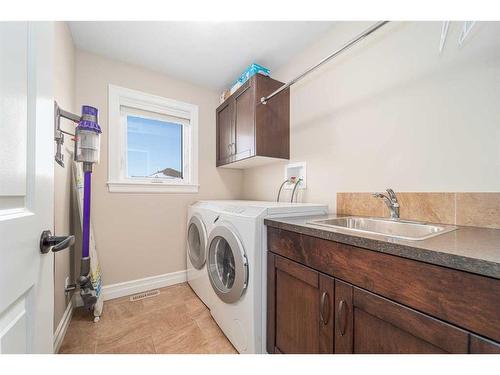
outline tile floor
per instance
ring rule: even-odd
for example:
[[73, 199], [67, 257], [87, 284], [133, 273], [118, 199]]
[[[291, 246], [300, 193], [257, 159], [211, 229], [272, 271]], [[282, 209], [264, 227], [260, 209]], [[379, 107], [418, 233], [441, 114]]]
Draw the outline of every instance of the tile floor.
[[212, 318], [208, 309], [199, 299], [187, 284], [185, 283], [160, 289], [161, 293], [157, 296], [133, 302], [129, 301], [129, 296], [105, 302], [103, 317], [98, 323], [93, 323], [90, 319], [88, 313], [81, 308], [75, 310], [59, 353], [83, 353], [87, 354], [100, 353], [141, 353], [145, 354], [180, 353], [236, 354], [236, 351]]

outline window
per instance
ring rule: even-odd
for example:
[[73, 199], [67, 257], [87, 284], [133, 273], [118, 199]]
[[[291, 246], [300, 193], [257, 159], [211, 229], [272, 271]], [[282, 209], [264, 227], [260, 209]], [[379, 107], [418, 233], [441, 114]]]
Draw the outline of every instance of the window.
[[112, 192], [197, 192], [197, 130], [198, 106], [111, 85], [109, 85], [109, 145], [108, 149], [109, 175], [108, 188]]
[[153, 113], [137, 114], [124, 107], [122, 110], [122, 120], [126, 129], [127, 151], [126, 174], [127, 178], [134, 179], [151, 179], [149, 178], [179, 179], [183, 179], [183, 167], [182, 163], [183, 157], [183, 124], [179, 121], [160, 118]]

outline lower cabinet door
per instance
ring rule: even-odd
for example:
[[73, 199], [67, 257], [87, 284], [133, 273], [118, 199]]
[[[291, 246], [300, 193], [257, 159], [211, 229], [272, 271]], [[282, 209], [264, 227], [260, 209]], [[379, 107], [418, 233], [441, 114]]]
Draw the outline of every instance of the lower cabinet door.
[[269, 353], [282, 353], [286, 354], [299, 353], [333, 353], [334, 345], [333, 341], [334, 313], [333, 303], [334, 299], [334, 280], [309, 268], [285, 258], [269, 253], [268, 260], [268, 326], [267, 349]]
[[348, 284], [339, 280], [335, 280], [335, 353], [376, 353], [380, 354], [401, 353], [415, 354], [424, 353], [468, 353], [468, 347], [469, 333], [456, 327], [435, 319], [429, 316]]

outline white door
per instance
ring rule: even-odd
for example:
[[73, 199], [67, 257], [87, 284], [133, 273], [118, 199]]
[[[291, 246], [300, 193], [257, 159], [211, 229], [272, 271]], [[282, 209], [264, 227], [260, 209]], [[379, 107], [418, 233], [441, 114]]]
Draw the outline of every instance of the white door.
[[0, 353], [53, 353], [53, 252], [43, 255], [39, 251], [40, 235], [44, 229], [53, 229], [53, 98], [52, 93], [53, 25], [49, 22], [0, 22]]

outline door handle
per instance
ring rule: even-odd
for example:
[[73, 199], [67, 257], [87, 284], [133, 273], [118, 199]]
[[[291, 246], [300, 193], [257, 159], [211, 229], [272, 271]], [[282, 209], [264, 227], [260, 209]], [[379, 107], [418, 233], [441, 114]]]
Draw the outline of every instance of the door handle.
[[[323, 291], [320, 301], [320, 318], [321, 322], [325, 325], [327, 325], [329, 320], [330, 310], [329, 296], [327, 292], [328, 291]], [[328, 307], [328, 311], [326, 314], [324, 313], [325, 307], [326, 304]], [[324, 303], [327, 302], [328, 300], [328, 303]]]
[[340, 300], [338, 308], [338, 328], [340, 336], [343, 336], [345, 333], [347, 322], [347, 314], [346, 303], [344, 300]]
[[41, 253], [45, 254], [52, 250], [52, 252], [57, 252], [62, 250], [74, 244], [75, 240], [74, 235], [62, 236], [52, 236], [51, 230], [46, 230], [42, 232], [40, 239], [40, 249]]

